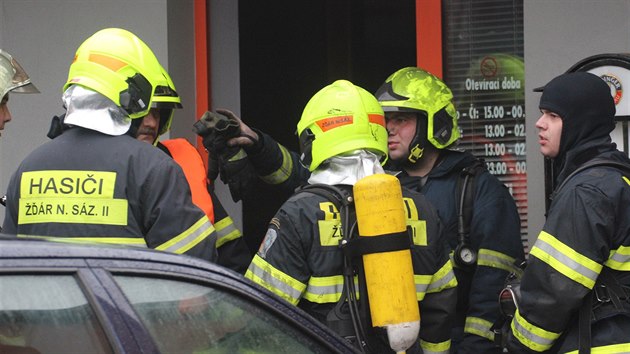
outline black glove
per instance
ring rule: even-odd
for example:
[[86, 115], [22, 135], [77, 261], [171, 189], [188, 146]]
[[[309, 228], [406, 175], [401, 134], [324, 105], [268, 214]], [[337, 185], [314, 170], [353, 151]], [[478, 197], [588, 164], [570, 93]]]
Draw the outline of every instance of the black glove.
[[193, 131], [203, 138], [203, 144], [206, 149], [223, 148], [227, 147], [227, 140], [240, 135], [240, 127], [238, 122], [227, 117], [221, 114], [207, 111], [203, 115], [193, 126]]
[[222, 181], [228, 185], [232, 198], [236, 202], [241, 200], [241, 195], [247, 191], [257, 177], [252, 165], [247, 158], [247, 154], [240, 146], [232, 147], [227, 145], [227, 141], [232, 138], [240, 136], [240, 126], [238, 122], [223, 115], [212, 112], [207, 112], [192, 126], [195, 133], [202, 137], [203, 144], [209, 154], [208, 161], [208, 178], [214, 181], [219, 174]]

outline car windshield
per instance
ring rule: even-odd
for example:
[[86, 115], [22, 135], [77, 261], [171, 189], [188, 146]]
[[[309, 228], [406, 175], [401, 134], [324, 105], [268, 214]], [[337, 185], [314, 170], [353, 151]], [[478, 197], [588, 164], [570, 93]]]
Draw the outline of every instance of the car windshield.
[[1, 275], [0, 280], [0, 353], [93, 353], [97, 354], [113, 352], [93, 311], [74, 277], [69, 275]]
[[116, 280], [147, 328], [151, 333], [161, 352], [168, 353], [245, 353], [254, 352], [259, 354], [270, 353], [326, 353], [331, 352], [273, 314], [262, 309], [258, 306], [228, 292], [200, 285], [171, 280], [153, 278], [126, 276], [115, 276]]

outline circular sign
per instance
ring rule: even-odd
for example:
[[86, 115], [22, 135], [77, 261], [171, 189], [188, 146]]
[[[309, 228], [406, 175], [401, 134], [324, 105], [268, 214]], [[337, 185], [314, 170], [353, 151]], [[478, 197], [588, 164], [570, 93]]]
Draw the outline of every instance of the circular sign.
[[495, 58], [491, 57], [486, 57], [484, 58], [483, 58], [480, 64], [480, 71], [484, 78], [491, 78], [496, 76], [498, 69], [498, 64]]
[[611, 95], [613, 96], [615, 105], [617, 105], [621, 99], [623, 95], [623, 89], [621, 81], [615, 76], [611, 74], [604, 74], [600, 76], [607, 84], [608, 84], [611, 89]]

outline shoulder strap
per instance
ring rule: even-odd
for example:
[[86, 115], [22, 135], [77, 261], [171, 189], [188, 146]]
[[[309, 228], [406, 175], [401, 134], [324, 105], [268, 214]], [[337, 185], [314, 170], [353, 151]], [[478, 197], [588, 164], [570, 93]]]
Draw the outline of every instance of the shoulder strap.
[[354, 280], [354, 275], [358, 273], [360, 292], [366, 293], [364, 287], [366, 282], [362, 280], [360, 269], [355, 269], [355, 265], [345, 252], [346, 245], [351, 237], [352, 229], [350, 225], [350, 205], [353, 201], [352, 193], [339, 187], [323, 184], [314, 184], [297, 187], [294, 194], [305, 193], [310, 193], [321, 196], [334, 204], [340, 214], [342, 231], [342, 242], [340, 246], [344, 252], [343, 276], [344, 280], [343, 288], [339, 300], [326, 316], [326, 324], [331, 328], [335, 329], [337, 333], [348, 340], [360, 349], [362, 353], [370, 352], [366, 334], [366, 328], [363, 323], [367, 317], [367, 306], [365, 302], [366, 296], [356, 297], [357, 291]]
[[554, 191], [549, 199], [552, 200], [572, 177], [581, 172], [589, 168], [600, 166], [607, 166], [616, 168], [620, 170], [624, 173], [630, 174], [630, 166], [616, 161], [604, 158], [596, 158], [587, 162], [580, 166], [568, 176], [564, 180]]
[[[593, 322], [602, 319], [621, 314], [625, 316], [630, 316], [630, 289], [626, 289], [612, 272], [610, 268], [604, 267], [600, 273], [592, 290], [586, 296], [583, 301], [578, 313], [578, 333], [579, 337], [578, 346], [578, 354], [590, 354], [591, 342], [591, 327]], [[625, 172], [630, 172], [630, 168], [626, 167], [619, 167]], [[620, 163], [614, 162], [615, 167]]]
[[353, 201], [351, 193], [338, 187], [330, 185], [324, 184], [308, 184], [296, 188], [295, 193], [296, 194], [303, 192], [309, 192], [314, 194], [319, 195], [325, 198], [334, 204], [338, 211], [341, 212], [341, 207], [350, 205]]
[[[602, 285], [604, 289], [611, 289], [613, 293], [607, 301], [619, 302], [619, 297], [621, 287], [616, 279], [604, 268], [600, 274], [594, 287], [590, 293], [585, 297], [578, 313], [578, 331], [579, 335], [578, 350], [578, 354], [587, 354], [591, 352], [591, 319], [593, 315], [593, 309], [594, 303], [598, 300], [597, 291]], [[630, 166], [619, 162], [603, 158], [595, 158], [582, 165], [570, 174], [553, 193], [550, 199], [553, 199], [555, 196], [571, 178], [580, 172], [592, 167], [601, 166], [607, 166], [614, 167], [620, 170], [624, 173], [630, 174]]]
[[472, 164], [462, 169], [458, 177], [456, 194], [457, 198], [456, 202], [457, 218], [457, 245], [454, 250], [453, 255], [453, 260], [456, 267], [465, 270], [474, 270], [477, 263], [478, 253], [471, 245], [469, 234], [472, 216], [476, 179], [475, 177], [485, 169], [485, 162], [480, 159], [476, 159]]
[[470, 165], [462, 169], [458, 178], [457, 187], [458, 204], [457, 208], [458, 214], [458, 235], [466, 239], [466, 242], [470, 231], [470, 226], [472, 215], [475, 187], [475, 177], [485, 169], [485, 163], [483, 159], [475, 159], [475, 161]]

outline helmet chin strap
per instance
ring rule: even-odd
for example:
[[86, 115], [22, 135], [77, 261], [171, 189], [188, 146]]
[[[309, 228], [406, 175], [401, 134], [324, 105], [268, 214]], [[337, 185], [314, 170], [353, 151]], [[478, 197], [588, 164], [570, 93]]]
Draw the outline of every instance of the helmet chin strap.
[[140, 126], [142, 122], [142, 119], [133, 119], [131, 122], [129, 129], [126, 134], [132, 136], [134, 139], [137, 138], [137, 134]]
[[409, 154], [407, 158], [407, 162], [413, 165], [414, 164], [423, 157], [425, 149], [429, 144], [427, 137], [427, 130], [428, 120], [425, 115], [419, 113], [415, 113], [416, 119], [416, 129], [415, 134], [410, 144]]
[[425, 149], [421, 147], [420, 147], [420, 143], [416, 144], [411, 148], [410, 147], [410, 152], [407, 158], [408, 162], [412, 164], [415, 164], [423, 155]]

